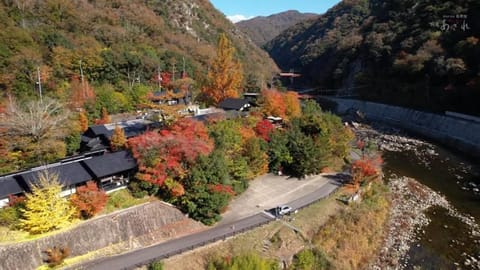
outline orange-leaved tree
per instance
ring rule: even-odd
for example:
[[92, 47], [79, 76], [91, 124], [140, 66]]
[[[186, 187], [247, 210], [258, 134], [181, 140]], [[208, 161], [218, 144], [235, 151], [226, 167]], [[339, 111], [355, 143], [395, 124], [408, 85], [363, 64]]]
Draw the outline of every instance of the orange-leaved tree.
[[113, 132], [110, 142], [111, 149], [114, 151], [116, 151], [124, 149], [126, 145], [127, 140], [124, 131], [120, 126], [116, 125]]
[[293, 91], [287, 91], [284, 95], [284, 101], [286, 108], [286, 115], [288, 119], [291, 119], [300, 116], [302, 112], [298, 93]]
[[262, 112], [267, 116], [273, 116], [278, 117], [285, 118], [286, 114], [286, 107], [285, 102], [283, 96], [281, 92], [275, 89], [266, 89], [262, 90], [262, 103], [261, 101], [262, 108]]
[[101, 119], [97, 119], [96, 124], [99, 125], [103, 124], [107, 124], [111, 122], [111, 118], [106, 108], [104, 107], [102, 107], [101, 115]]
[[364, 183], [372, 180], [379, 176], [381, 169], [381, 165], [383, 164], [383, 160], [380, 155], [377, 155], [372, 157], [367, 156], [363, 156], [362, 158], [355, 161], [353, 163], [351, 166], [352, 184], [357, 187]]
[[80, 130], [81, 132], [85, 132], [88, 128], [88, 118], [85, 112], [85, 111], [82, 110], [79, 114], [79, 120]]
[[79, 216], [85, 219], [91, 218], [101, 211], [102, 211], [106, 204], [108, 196], [104, 191], [99, 189], [96, 183], [92, 181], [87, 181], [86, 185], [78, 187], [76, 193], [71, 196], [70, 200], [77, 210]]
[[214, 146], [213, 141], [209, 138], [207, 130], [204, 125], [200, 122], [186, 118], [177, 121], [167, 129], [156, 132], [151, 131], [139, 136], [129, 139], [128, 144], [131, 149], [133, 154], [139, 165], [139, 171], [136, 176], [139, 180], [146, 181], [161, 186], [165, 186], [172, 196], [181, 196], [184, 188], [179, 186], [196, 160], [199, 155], [207, 155], [212, 151]]
[[93, 88], [89, 85], [88, 81], [84, 80], [81, 81], [78, 76], [73, 76], [73, 77], [70, 84], [71, 90], [70, 101], [70, 105], [77, 109], [82, 108], [84, 107], [85, 103], [91, 101], [95, 100], [95, 93]]
[[211, 65], [208, 74], [208, 80], [207, 85], [202, 88], [202, 92], [206, 97], [207, 101], [215, 105], [227, 98], [234, 98], [238, 97], [243, 80], [243, 69], [241, 64], [235, 57], [235, 49], [226, 35], [227, 34], [221, 34], [219, 38], [216, 57]]
[[271, 116], [280, 117], [287, 121], [293, 118], [301, 116], [301, 108], [298, 94], [292, 91], [282, 92], [275, 89], [264, 89], [262, 92], [262, 111], [265, 116]]

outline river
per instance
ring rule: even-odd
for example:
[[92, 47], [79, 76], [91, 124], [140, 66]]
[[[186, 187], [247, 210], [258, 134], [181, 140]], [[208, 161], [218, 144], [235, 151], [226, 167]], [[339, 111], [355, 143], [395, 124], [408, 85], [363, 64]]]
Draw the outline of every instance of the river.
[[[384, 151], [383, 156], [385, 162], [384, 171], [387, 179], [393, 174], [413, 178], [445, 197], [456, 210], [462, 215], [473, 217], [478, 225], [480, 221], [480, 164], [442, 147], [428, 143], [424, 145], [418, 145], [407, 150], [398, 151]], [[471, 235], [471, 228], [459, 219], [450, 215], [447, 210], [439, 207], [433, 207], [426, 214], [432, 221], [418, 233], [416, 242], [412, 243], [404, 262], [407, 269], [479, 269], [480, 263], [473, 261], [480, 258], [480, 236]]]

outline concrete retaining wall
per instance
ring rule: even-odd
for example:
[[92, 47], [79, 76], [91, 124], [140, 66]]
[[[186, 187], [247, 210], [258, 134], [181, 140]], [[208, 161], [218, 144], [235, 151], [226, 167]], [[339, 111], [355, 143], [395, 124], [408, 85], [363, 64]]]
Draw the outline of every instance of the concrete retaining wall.
[[411, 109], [371, 102], [350, 99], [330, 98], [329, 99], [337, 104], [336, 110], [338, 114], [343, 114], [350, 110], [358, 110], [365, 114], [365, 117], [370, 120], [387, 123], [421, 135], [439, 142], [473, 157], [480, 157], [480, 122], [455, 117], [424, 112]]
[[156, 243], [174, 236], [184, 234], [190, 230], [198, 230], [204, 226], [187, 218], [177, 209], [160, 202], [155, 202], [131, 208], [120, 212], [114, 213], [85, 222], [70, 230], [36, 240], [16, 244], [0, 245], [0, 269], [19, 270], [35, 269], [42, 264], [45, 257], [44, 250], [55, 247], [69, 247], [71, 257], [85, 254], [114, 244], [125, 243], [129, 249]]

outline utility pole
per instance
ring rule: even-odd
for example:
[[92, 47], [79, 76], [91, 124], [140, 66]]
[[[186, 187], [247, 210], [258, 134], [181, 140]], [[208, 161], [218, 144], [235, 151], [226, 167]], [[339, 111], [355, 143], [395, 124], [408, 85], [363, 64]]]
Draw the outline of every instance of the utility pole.
[[37, 65], [37, 77], [38, 79], [37, 83], [39, 88], [40, 102], [43, 104], [42, 86], [41, 83], [41, 76], [39, 67]]
[[81, 85], [82, 87], [83, 97], [86, 98], [86, 91], [84, 81], [84, 77], [82, 65], [82, 60], [79, 61], [80, 69]]
[[183, 55], [182, 59], [183, 63], [182, 78], [184, 78], [186, 75], [186, 70], [185, 72], [186, 67], [185, 62], [185, 58]]

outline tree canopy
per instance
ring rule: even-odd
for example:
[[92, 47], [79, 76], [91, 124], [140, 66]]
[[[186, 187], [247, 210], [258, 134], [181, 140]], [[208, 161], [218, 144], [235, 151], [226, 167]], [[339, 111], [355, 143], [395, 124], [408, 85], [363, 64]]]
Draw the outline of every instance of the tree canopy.
[[60, 196], [60, 192], [62, 191], [62, 187], [59, 182], [58, 175], [47, 171], [41, 171], [38, 176], [38, 183], [32, 185], [32, 193], [26, 193], [26, 199], [25, 208], [23, 211], [23, 218], [21, 221], [21, 227], [25, 230], [33, 234], [45, 233], [55, 229], [59, 229], [69, 225], [75, 213], [75, 209], [66, 198]]
[[208, 72], [207, 85], [202, 90], [203, 93], [208, 101], [215, 105], [227, 98], [237, 98], [240, 93], [243, 80], [243, 69], [241, 64], [236, 57], [235, 53], [236, 51], [229, 39], [225, 34], [221, 34], [218, 41], [216, 58], [213, 61]]

